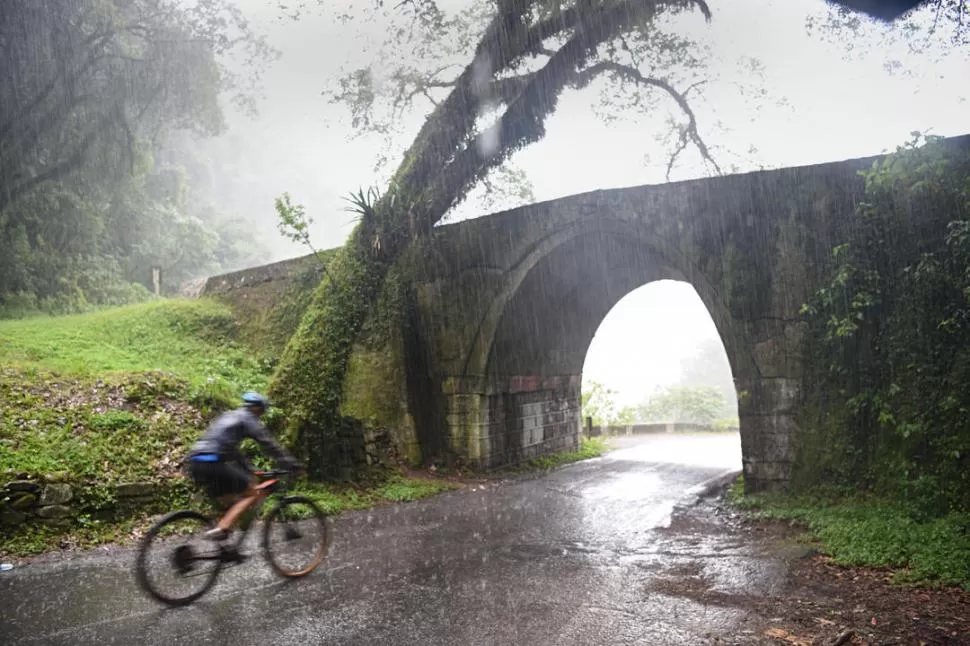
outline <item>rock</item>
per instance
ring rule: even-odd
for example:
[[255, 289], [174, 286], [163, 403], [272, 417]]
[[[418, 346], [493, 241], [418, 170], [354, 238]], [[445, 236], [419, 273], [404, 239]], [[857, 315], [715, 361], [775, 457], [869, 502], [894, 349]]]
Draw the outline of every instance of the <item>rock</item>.
[[156, 484], [149, 482], [141, 482], [139, 483], [131, 483], [121, 484], [117, 486], [117, 496], [120, 498], [127, 498], [146, 497], [153, 496], [157, 490]]
[[70, 485], [59, 483], [50, 484], [45, 487], [39, 503], [41, 506], [54, 505], [61, 505], [71, 500], [73, 496], [73, 491]]
[[72, 526], [72, 520], [68, 518], [40, 518], [39, 522], [49, 527], [60, 529], [66, 529]]
[[10, 492], [17, 491], [26, 491], [34, 493], [38, 492], [41, 488], [39, 482], [24, 480], [17, 480], [10, 482], [5, 486], [5, 490]]
[[71, 508], [61, 505], [50, 505], [52, 506], [41, 507], [37, 512], [37, 516], [43, 519], [56, 519], [69, 517], [71, 514]]
[[70, 473], [67, 471], [59, 471], [57, 472], [53, 472], [47, 475], [46, 480], [50, 483], [62, 483], [70, 481]]
[[22, 524], [27, 518], [26, 514], [12, 509], [7, 508], [0, 511], [0, 525], [9, 526], [16, 526]]
[[37, 496], [35, 494], [27, 492], [19, 492], [10, 496], [9, 508], [10, 507], [15, 510], [24, 511], [33, 507], [37, 500]]

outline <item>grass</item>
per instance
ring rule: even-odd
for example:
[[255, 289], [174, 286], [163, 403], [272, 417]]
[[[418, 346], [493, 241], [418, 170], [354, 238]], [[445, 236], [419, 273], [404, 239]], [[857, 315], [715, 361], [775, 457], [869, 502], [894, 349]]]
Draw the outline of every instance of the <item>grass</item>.
[[0, 321], [0, 365], [22, 369], [40, 370], [80, 377], [159, 371], [171, 373], [197, 386], [219, 382], [239, 390], [247, 388], [259, 389], [265, 386], [271, 367], [253, 356], [252, 352], [235, 342], [236, 326], [228, 306], [207, 300], [162, 300], [72, 316]]
[[191, 390], [187, 383], [161, 374], [123, 377], [111, 382], [89, 378], [70, 379], [50, 373], [2, 368], [0, 372], [0, 473], [39, 475], [64, 473], [67, 480], [104, 484], [164, 478], [173, 475], [183, 452], [204, 426], [205, 420], [198, 407], [190, 404]]
[[598, 457], [608, 450], [606, 439], [599, 437], [590, 437], [582, 436], [580, 450], [568, 452], [562, 452], [550, 455], [536, 457], [529, 461], [528, 465], [533, 468], [550, 469], [567, 464]]
[[370, 508], [381, 504], [411, 502], [457, 488], [459, 485], [449, 481], [409, 478], [395, 473], [382, 482], [363, 487], [346, 486], [312, 483], [305, 483], [298, 486], [294, 492], [311, 497], [327, 514], [338, 514], [343, 512]]
[[[153, 511], [159, 513], [187, 507], [197, 509], [206, 513], [213, 513], [208, 504], [182, 493], [167, 503], [157, 504], [153, 510], [145, 510], [132, 517], [101, 522], [86, 516], [81, 518], [81, 522], [67, 531], [37, 525], [25, 526], [15, 533], [5, 536], [0, 547], [0, 557], [26, 557], [67, 547], [87, 549], [107, 544], [132, 545], [158, 516], [148, 512]], [[300, 483], [292, 489], [292, 493], [305, 495], [311, 498], [330, 516], [350, 511], [366, 509], [385, 504], [411, 502], [457, 488], [461, 485], [451, 482], [407, 477], [394, 473], [389, 473], [363, 487], [309, 483]], [[271, 503], [262, 508], [263, 513], [270, 511]]]
[[112, 482], [170, 477], [187, 445], [199, 435], [211, 413], [234, 405], [243, 389], [262, 389], [271, 369], [234, 341], [236, 327], [228, 308], [212, 301], [164, 300], [71, 316], [0, 322], [0, 471], [38, 475], [66, 471], [74, 480]]
[[830, 556], [837, 565], [892, 569], [895, 583], [930, 586], [958, 586], [970, 591], [970, 514], [954, 512], [940, 518], [923, 518], [917, 510], [899, 501], [866, 495], [819, 491], [811, 494], [790, 497], [775, 495], [743, 496], [740, 478], [728, 491], [728, 500], [742, 508], [752, 510], [761, 518], [792, 520], [804, 525], [820, 544], [820, 551]]

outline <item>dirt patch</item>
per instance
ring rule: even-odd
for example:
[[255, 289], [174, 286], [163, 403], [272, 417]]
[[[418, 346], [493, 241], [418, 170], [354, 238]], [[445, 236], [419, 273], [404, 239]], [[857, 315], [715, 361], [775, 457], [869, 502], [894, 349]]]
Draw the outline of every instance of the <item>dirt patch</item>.
[[891, 572], [862, 568], [849, 568], [835, 565], [807, 540], [802, 528], [787, 522], [757, 520], [732, 508], [719, 496], [703, 499], [695, 506], [680, 510], [664, 533], [672, 539], [681, 538], [718, 540], [722, 544], [742, 541], [761, 550], [765, 558], [786, 564], [785, 582], [781, 590], [768, 593], [726, 590], [707, 574], [703, 562], [679, 564], [664, 571], [659, 579], [651, 583], [649, 592], [690, 599], [705, 605], [740, 609], [757, 617], [761, 623], [761, 643], [806, 646], [970, 645], [970, 593], [960, 589], [932, 589], [901, 587], [890, 583]]

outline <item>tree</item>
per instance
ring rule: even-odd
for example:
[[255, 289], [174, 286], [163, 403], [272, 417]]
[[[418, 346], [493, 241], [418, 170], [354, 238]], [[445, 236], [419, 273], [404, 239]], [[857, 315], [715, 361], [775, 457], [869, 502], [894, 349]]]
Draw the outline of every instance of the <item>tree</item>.
[[731, 418], [737, 417], [737, 395], [730, 364], [722, 344], [718, 338], [709, 338], [702, 343], [693, 356], [683, 362], [679, 385], [689, 388], [712, 388], [718, 391], [723, 399], [723, 409], [718, 413], [718, 417]]
[[[233, 257], [246, 237], [217, 222], [219, 215], [191, 188], [185, 163], [191, 156], [180, 133], [216, 134], [223, 128], [219, 97], [228, 95], [242, 105], [251, 100], [251, 82], [258, 78], [259, 64], [272, 54], [229, 0], [50, 0], [46, 2], [11, 0], [0, 3], [0, 56], [4, 62], [0, 92], [0, 252], [16, 270], [0, 275], [0, 306], [8, 307], [10, 300], [58, 300], [50, 309], [72, 309], [87, 302], [112, 303], [122, 300], [131, 280], [147, 280], [149, 266], [160, 265], [170, 280], [213, 267], [213, 256]], [[234, 73], [219, 61], [240, 52], [253, 63], [251, 77]]]
[[[886, 16], [894, 18], [889, 22], [875, 20], [859, 13], [858, 2], [843, 3], [851, 6], [830, 7], [808, 17], [806, 26], [810, 34], [840, 45], [848, 57], [864, 54], [871, 50], [879, 52], [903, 51], [927, 57], [936, 62], [952, 56], [965, 56], [970, 42], [970, 0], [930, 0], [917, 3], [918, 7], [901, 15], [888, 8]], [[907, 72], [906, 64], [895, 55], [890, 55], [884, 64], [886, 69], [893, 72]], [[867, 43], [868, 47], [857, 47], [856, 43]]]
[[724, 396], [717, 388], [701, 386], [700, 387], [676, 386], [661, 391], [654, 395], [637, 411], [640, 421], [647, 422], [667, 421], [682, 422], [689, 422], [706, 425], [723, 416], [725, 404]]
[[626, 425], [634, 423], [634, 410], [630, 407], [617, 409], [614, 397], [616, 392], [596, 381], [591, 381], [588, 389], [581, 394], [582, 417], [584, 421], [588, 418], [592, 418], [592, 423], [597, 426]]
[[[693, 144], [718, 173], [688, 100], [697, 82], [679, 88], [675, 70], [691, 69], [695, 60], [688, 42], [660, 29], [663, 20], [695, 10], [709, 20], [710, 12], [704, 0], [669, 0], [661, 3], [638, 0], [565, 1], [503, 0], [476, 3], [458, 19], [450, 18], [430, 0], [416, 0], [406, 5], [413, 18], [408, 29], [393, 33], [387, 48], [406, 42], [411, 54], [397, 60], [436, 59], [439, 70], [413, 69], [401, 64], [380, 84], [370, 69], [358, 70], [343, 80], [338, 98], [351, 104], [355, 126], [379, 131], [389, 128], [398, 109], [420, 96], [431, 102], [431, 110], [384, 191], [357, 203], [359, 223], [333, 265], [335, 278], [327, 277], [316, 293], [305, 318], [284, 352], [271, 389], [290, 409], [289, 432], [307, 454], [312, 475], [351, 474], [362, 451], [361, 432], [340, 413], [343, 383], [353, 345], [382, 289], [390, 267], [408, 245], [426, 235], [478, 183], [501, 166], [513, 153], [544, 137], [544, 125], [563, 91], [606, 79], [626, 90], [630, 101], [660, 91], [682, 110], [674, 156]], [[379, 120], [373, 110], [381, 88], [391, 88], [390, 118]], [[451, 50], [440, 51], [441, 43], [451, 43]]]

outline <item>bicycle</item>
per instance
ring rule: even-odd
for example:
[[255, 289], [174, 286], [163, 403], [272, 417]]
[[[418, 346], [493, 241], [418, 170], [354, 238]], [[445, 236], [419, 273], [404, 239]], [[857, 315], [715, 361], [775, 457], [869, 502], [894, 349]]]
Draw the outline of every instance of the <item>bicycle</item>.
[[[249, 557], [241, 552], [242, 545], [266, 500], [272, 495], [278, 494], [282, 496], [263, 521], [262, 549], [265, 558], [276, 573], [287, 578], [303, 577], [315, 570], [323, 561], [329, 549], [327, 515], [308, 497], [297, 495], [288, 495], [289, 483], [285, 476], [289, 475], [288, 471], [277, 470], [255, 473], [261, 482], [257, 485], [257, 500], [246, 516], [233, 542], [225, 541], [216, 543], [201, 536], [203, 532], [214, 527], [214, 519], [193, 510], [180, 510], [169, 513], [154, 524], [143, 538], [139, 546], [135, 566], [136, 580], [141, 588], [152, 597], [170, 606], [186, 606], [202, 596], [211, 588], [225, 563], [242, 563]], [[197, 536], [205, 547], [197, 548], [187, 544], [175, 547], [165, 560], [180, 580], [198, 579], [202, 587], [184, 595], [171, 595], [149, 577], [148, 559], [156, 545], [162, 549], [172, 546], [172, 537], [187, 534]], [[302, 567], [290, 568], [280, 562], [286, 547], [312, 529], [320, 530], [320, 538], [311, 542], [311, 558]], [[284, 543], [280, 543], [273, 538], [275, 528], [282, 528]], [[194, 531], [180, 530], [180, 522], [196, 527]], [[212, 565], [205, 571], [206, 564]]]

